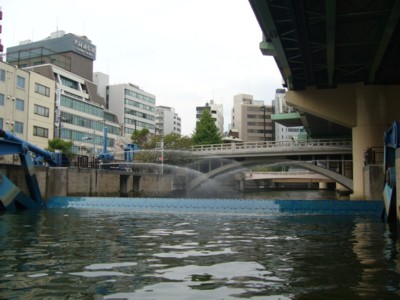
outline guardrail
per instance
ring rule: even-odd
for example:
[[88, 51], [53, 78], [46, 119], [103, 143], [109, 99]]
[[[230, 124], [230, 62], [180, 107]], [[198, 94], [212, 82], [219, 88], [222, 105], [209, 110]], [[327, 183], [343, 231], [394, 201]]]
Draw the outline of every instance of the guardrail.
[[235, 151], [248, 151], [261, 150], [273, 152], [276, 151], [283, 151], [287, 152], [296, 150], [300, 150], [305, 148], [310, 149], [310, 147], [322, 149], [330, 149], [334, 148], [343, 149], [343, 148], [350, 149], [352, 148], [352, 143], [351, 139], [317, 139], [319, 140], [301, 141], [277, 141], [255, 142], [234, 143], [226, 144], [218, 144], [198, 145], [192, 146], [191, 151], [196, 152], [207, 154], [212, 153], [219, 153]]

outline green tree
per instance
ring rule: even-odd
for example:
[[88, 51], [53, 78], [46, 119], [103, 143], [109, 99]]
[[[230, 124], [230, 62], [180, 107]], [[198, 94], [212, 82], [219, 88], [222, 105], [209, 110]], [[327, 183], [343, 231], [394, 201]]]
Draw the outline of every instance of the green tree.
[[189, 149], [192, 145], [192, 140], [190, 137], [184, 136], [175, 133], [171, 133], [166, 135], [163, 139], [164, 143], [164, 147], [168, 149], [180, 150]]
[[62, 139], [56, 138], [55, 138], [51, 140], [48, 140], [48, 147], [45, 149], [52, 152], [55, 152], [55, 150], [60, 150], [62, 153], [67, 154], [71, 154], [73, 142], [71, 141], [66, 141]]
[[213, 119], [209, 110], [205, 109], [202, 114], [200, 120], [196, 124], [196, 128], [194, 133], [192, 137], [193, 144], [197, 145], [212, 144], [218, 144], [222, 143], [222, 137]]
[[184, 136], [175, 133], [171, 133], [164, 136], [156, 135], [154, 135], [146, 145], [145, 149], [153, 149], [159, 147], [158, 143], [162, 141], [164, 142], [164, 148], [166, 149], [177, 150], [182, 150], [189, 149], [192, 145], [192, 140], [190, 137]]
[[163, 155], [164, 163], [169, 163], [177, 165], [185, 164], [188, 161], [193, 161], [193, 155], [189, 152], [181, 150], [188, 150], [192, 145], [192, 140], [190, 137], [184, 136], [175, 133], [171, 133], [164, 136], [157, 135], [153, 135], [151, 139], [146, 143], [144, 148], [146, 151], [139, 152], [136, 156], [137, 159], [142, 161], [149, 162], [156, 162], [160, 157], [161, 150], [160, 146], [160, 142], [163, 141], [163, 147], [164, 151]]
[[149, 137], [149, 130], [146, 128], [142, 128], [140, 131], [136, 130], [132, 133], [131, 138], [133, 142], [134, 143], [139, 145], [140, 147], [145, 148]]

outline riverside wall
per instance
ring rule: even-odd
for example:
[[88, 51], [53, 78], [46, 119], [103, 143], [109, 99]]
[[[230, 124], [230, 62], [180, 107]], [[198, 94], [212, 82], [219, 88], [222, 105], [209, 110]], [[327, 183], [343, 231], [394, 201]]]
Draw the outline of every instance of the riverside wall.
[[[175, 175], [171, 174], [146, 174], [138, 176], [124, 172], [105, 170], [76, 168], [46, 167], [35, 167], [35, 173], [43, 199], [46, 200], [54, 196], [87, 196], [106, 197], [127, 196], [131, 197], [136, 196], [159, 197], [176, 192]], [[5, 175], [18, 187], [27, 194], [28, 189], [23, 168], [19, 165], [0, 165], [0, 171]]]
[[[78, 168], [46, 167], [34, 167], [35, 173], [43, 199], [46, 200], [54, 196], [60, 196], [117, 197], [122, 196], [133, 197], [137, 196], [148, 197], [168, 197], [173, 196], [182, 197], [186, 197], [186, 187], [188, 183], [192, 178], [184, 172], [167, 174], [144, 173], [139, 176], [131, 173], [111, 170]], [[384, 179], [383, 171], [381, 165], [371, 165], [364, 168], [364, 190], [365, 200], [373, 200], [382, 199], [382, 183]], [[23, 168], [18, 164], [0, 164], [0, 172], [6, 176], [19, 188], [24, 192], [28, 194], [28, 189]], [[231, 192], [238, 189], [238, 182], [232, 178], [231, 182], [226, 183], [218, 187], [219, 192]], [[399, 164], [400, 160], [397, 158], [396, 163]]]

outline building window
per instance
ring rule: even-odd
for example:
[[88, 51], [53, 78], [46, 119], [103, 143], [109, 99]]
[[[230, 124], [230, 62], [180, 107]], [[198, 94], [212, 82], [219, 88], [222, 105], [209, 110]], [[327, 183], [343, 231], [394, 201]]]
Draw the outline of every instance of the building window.
[[22, 134], [23, 132], [23, 123], [21, 122], [15, 121], [14, 126], [14, 131], [15, 133], [19, 133]]
[[17, 87], [23, 89], [25, 89], [25, 78], [20, 76], [17, 76]]
[[5, 81], [5, 74], [6, 74], [5, 70], [1, 69], [0, 70], [0, 81]]
[[0, 106], [4, 106], [4, 94], [0, 94]]
[[3, 129], [3, 118], [0, 118], [0, 129]]
[[66, 95], [61, 95], [61, 106], [71, 108], [80, 112], [82, 112], [97, 116], [103, 118], [104, 114], [103, 109], [94, 105], [87, 103], [83, 101], [76, 100], [70, 97], [64, 96]]
[[61, 76], [60, 77], [62, 85], [69, 87], [76, 90], [79, 90], [78, 86], [79, 86], [78, 82], [75, 81], [65, 77]]
[[49, 117], [49, 108], [45, 107], [35, 104], [34, 107], [34, 113], [41, 116], [48, 117]]
[[143, 100], [150, 103], [155, 104], [156, 101], [155, 98], [149, 97], [145, 95], [141, 94], [131, 90], [125, 89], [125, 95], [127, 95], [131, 97], [137, 98], [138, 99]]
[[19, 100], [17, 97], [15, 106], [17, 110], [24, 111], [24, 100], [20, 99]]
[[35, 84], [35, 92], [43, 95], [49, 97], [50, 95], [50, 88], [40, 84], [36, 83]]
[[36, 136], [48, 138], [48, 130], [47, 128], [37, 127], [39, 126], [34, 126], [33, 129], [33, 135]]

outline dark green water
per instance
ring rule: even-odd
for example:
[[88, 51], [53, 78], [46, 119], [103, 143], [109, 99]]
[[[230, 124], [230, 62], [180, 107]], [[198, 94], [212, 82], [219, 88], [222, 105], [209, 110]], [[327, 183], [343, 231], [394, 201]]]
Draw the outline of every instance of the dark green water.
[[400, 299], [400, 261], [398, 255], [400, 243], [381, 220], [374, 217], [349, 216], [288, 215], [194, 214], [138, 213], [127, 211], [108, 211], [97, 209], [79, 209], [67, 208], [4, 214], [0, 216], [0, 299], [242, 299]]

